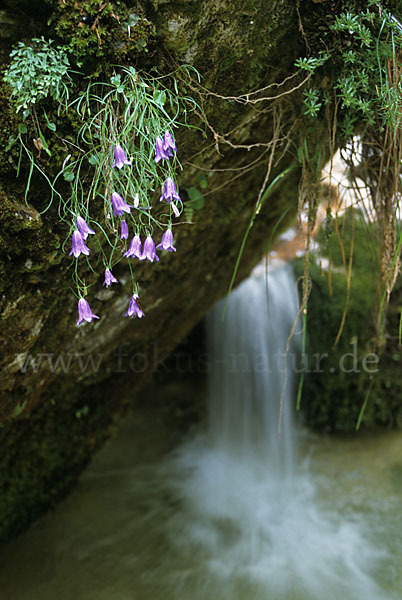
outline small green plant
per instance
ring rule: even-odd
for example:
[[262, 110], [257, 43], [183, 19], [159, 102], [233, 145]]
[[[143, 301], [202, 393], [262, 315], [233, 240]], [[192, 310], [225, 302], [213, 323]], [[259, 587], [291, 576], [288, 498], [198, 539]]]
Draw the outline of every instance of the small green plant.
[[80, 419], [88, 415], [89, 413], [89, 407], [88, 405], [84, 405], [84, 406], [76, 411], [75, 415], [77, 419]]
[[318, 90], [314, 88], [309, 88], [303, 91], [305, 96], [304, 103], [305, 107], [304, 114], [311, 117], [316, 117], [322, 105], [322, 102], [320, 102], [320, 95]]
[[27, 118], [30, 113], [30, 109], [40, 101], [49, 96], [62, 107], [67, 105], [69, 97], [69, 87], [71, 83], [69, 59], [64, 48], [60, 46], [53, 46], [51, 40], [47, 41], [43, 38], [33, 38], [31, 46], [19, 41], [18, 47], [10, 53], [11, 63], [5, 74], [5, 79], [9, 84], [12, 90], [12, 97], [16, 105], [16, 113], [23, 109], [23, 119]]
[[202, 173], [197, 179], [197, 185], [189, 187], [186, 191], [188, 196], [188, 200], [184, 205], [184, 214], [188, 222], [191, 223], [193, 222], [194, 212], [200, 210], [204, 207], [205, 203], [205, 198], [203, 192], [208, 188], [208, 182], [206, 177]]
[[310, 74], [314, 74], [317, 68], [322, 66], [326, 63], [330, 56], [329, 52], [323, 52], [317, 57], [303, 57], [296, 60], [295, 66], [310, 73]]
[[[381, 7], [378, 1], [370, 1], [367, 9], [356, 14], [351, 3], [350, 9], [336, 16], [329, 28], [334, 34], [330, 49], [319, 51], [317, 56], [299, 58], [295, 63], [297, 67], [313, 75], [317, 75], [317, 87], [312, 86], [304, 92], [305, 115], [314, 118], [319, 116], [321, 107], [335, 97], [341, 101], [338, 122], [340, 131], [346, 139], [350, 136], [352, 129], [356, 132], [356, 123], [372, 124], [380, 122], [382, 128], [399, 126], [401, 117], [402, 99], [396, 56], [397, 50], [402, 40], [402, 33], [393, 15]], [[335, 70], [336, 75], [329, 78], [332, 83], [332, 90], [322, 89], [322, 67], [328, 70]]]
[[17, 404], [14, 409], [13, 414], [13, 418], [18, 418], [23, 412], [27, 403], [27, 400]]

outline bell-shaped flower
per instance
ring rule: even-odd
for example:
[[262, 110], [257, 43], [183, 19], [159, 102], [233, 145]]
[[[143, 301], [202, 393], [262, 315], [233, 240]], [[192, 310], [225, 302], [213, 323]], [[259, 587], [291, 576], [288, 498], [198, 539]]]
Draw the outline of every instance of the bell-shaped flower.
[[72, 249], [69, 254], [71, 257], [72, 253], [76, 259], [82, 254], [89, 256], [90, 252], [89, 248], [85, 245], [84, 238], [79, 230], [75, 230], [72, 235]]
[[120, 239], [128, 239], [129, 233], [128, 226], [126, 222], [127, 221], [122, 221], [121, 224], [121, 232]]
[[141, 260], [143, 259], [143, 256], [141, 252], [141, 240], [139, 235], [136, 235], [132, 238], [128, 251], [124, 253], [124, 256], [130, 258], [135, 257]]
[[118, 283], [118, 280], [114, 277], [109, 268], [106, 268], [105, 271], [105, 279], [103, 285], [107, 287], [109, 287], [114, 283]]
[[168, 160], [170, 155], [165, 151], [164, 146], [164, 142], [162, 138], [161, 137], [157, 137], [155, 141], [155, 157], [154, 162], [157, 163], [161, 160], [165, 160], [164, 159]]
[[115, 161], [111, 168], [116, 167], [120, 169], [126, 164], [129, 165], [133, 164], [130, 161], [127, 157], [124, 150], [121, 145], [117, 144], [115, 147], [114, 152], [114, 157]]
[[142, 256], [141, 258], [143, 259], [147, 259], [151, 262], [155, 261], [153, 260], [159, 261], [159, 257], [156, 255], [155, 246], [154, 242], [151, 236], [148, 236], [145, 241], [144, 244]]
[[76, 220], [76, 225], [84, 240], [86, 240], [89, 234], [94, 235], [95, 235], [95, 233], [88, 225], [83, 217], [79, 216], [78, 216]]
[[160, 197], [160, 201], [165, 200], [169, 203], [174, 199], [180, 201], [181, 199], [179, 195], [176, 190], [175, 184], [172, 178], [168, 177], [165, 182], [162, 195]]
[[176, 146], [173, 138], [169, 131], [166, 130], [163, 140], [163, 148], [165, 152], [169, 157], [173, 156], [173, 151], [177, 153], [177, 148]]
[[175, 216], [175, 217], [179, 217], [180, 216], [180, 212], [178, 208], [174, 202], [171, 202], [170, 205], [172, 209]]
[[112, 201], [112, 205], [114, 210], [113, 215], [123, 216], [123, 212], [130, 213], [131, 209], [131, 208], [125, 201], [119, 193], [113, 192], [111, 197]]
[[131, 317], [136, 315], [140, 318], [141, 318], [145, 315], [142, 309], [141, 303], [138, 294], [133, 294], [130, 300], [128, 309], [124, 316], [128, 316]]
[[80, 298], [78, 302], [78, 309], [79, 317], [76, 325], [80, 325], [83, 321], [92, 322], [93, 319], [99, 319], [98, 315], [93, 314], [89, 305], [89, 304], [84, 298]]
[[169, 251], [170, 252], [175, 251], [176, 253], [176, 249], [173, 245], [173, 234], [170, 228], [165, 231], [165, 232], [162, 237], [162, 239], [161, 243], [156, 246], [156, 249], [160, 249]]

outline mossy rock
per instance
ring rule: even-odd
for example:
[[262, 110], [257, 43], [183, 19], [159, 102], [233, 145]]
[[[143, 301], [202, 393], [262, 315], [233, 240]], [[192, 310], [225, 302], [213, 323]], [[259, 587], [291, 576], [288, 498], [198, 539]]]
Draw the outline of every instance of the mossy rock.
[[108, 2], [101, 0], [87, 0], [81, 3], [74, 0], [45, 0], [52, 10], [50, 25], [61, 42], [65, 44], [77, 64], [86, 68], [93, 67], [91, 77], [104, 73], [105, 69], [109, 69], [109, 65], [125, 63], [128, 56], [132, 59], [138, 54], [148, 51], [148, 46], [155, 33], [154, 24], [146, 18], [143, 6], [139, 3], [134, 7], [122, 1]]

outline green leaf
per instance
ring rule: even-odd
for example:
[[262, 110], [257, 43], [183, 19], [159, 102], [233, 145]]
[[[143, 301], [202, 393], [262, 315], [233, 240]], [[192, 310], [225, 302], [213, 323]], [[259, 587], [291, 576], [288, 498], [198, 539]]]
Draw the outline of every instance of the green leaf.
[[56, 125], [52, 122], [50, 122], [48, 117], [46, 111], [43, 111], [44, 116], [46, 121], [47, 127], [52, 131], [56, 131]]
[[139, 51], [141, 51], [146, 48], [147, 44], [147, 40], [143, 38], [139, 39], [136, 44], [136, 49]]
[[18, 417], [23, 411], [27, 403], [27, 400], [23, 401], [25, 402], [19, 403], [14, 407], [13, 417]]
[[24, 134], [28, 133], [27, 132], [27, 128], [25, 124], [21, 123], [18, 125], [18, 129], [19, 133]]
[[141, 20], [139, 16], [137, 14], [133, 13], [129, 15], [128, 20], [128, 26], [133, 27]]
[[203, 174], [202, 174], [197, 178], [197, 182], [200, 188], [204, 190], [208, 187], [208, 182], [206, 176]]
[[159, 99], [159, 103], [163, 106], [165, 104], [166, 100], [166, 94], [164, 90], [160, 95]]
[[297, 149], [297, 154], [298, 160], [301, 164], [303, 161], [303, 147], [299, 146]]
[[112, 85], [119, 86], [121, 82], [121, 75], [119, 74], [115, 76], [113, 76], [111, 77], [111, 81]]
[[187, 202], [184, 208], [184, 214], [186, 219], [189, 223], [193, 223], [194, 213], [194, 209], [190, 206], [189, 205]]
[[47, 143], [43, 135], [41, 130], [38, 124], [38, 130], [41, 141], [44, 149], [49, 156], [51, 156], [51, 153]]
[[73, 181], [75, 176], [73, 172], [68, 170], [67, 170], [63, 172], [63, 176], [65, 180], [66, 181], [70, 182]]
[[190, 199], [189, 203], [193, 209], [198, 210], [202, 209], [203, 208], [205, 204], [205, 200], [203, 195], [199, 189], [195, 187], [191, 187], [187, 189], [187, 193]]
[[89, 164], [93, 165], [94, 166], [98, 164], [98, 157], [97, 159], [96, 155], [93, 154], [89, 156], [88, 160]]
[[16, 136], [12, 135], [9, 138], [9, 142], [5, 149], [6, 152], [8, 152], [15, 143], [16, 142], [18, 138]]

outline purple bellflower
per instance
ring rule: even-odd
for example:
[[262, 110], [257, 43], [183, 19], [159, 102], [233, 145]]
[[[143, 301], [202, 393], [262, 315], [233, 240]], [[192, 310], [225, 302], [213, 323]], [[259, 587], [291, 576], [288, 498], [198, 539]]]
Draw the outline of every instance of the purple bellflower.
[[83, 298], [80, 298], [78, 302], [78, 309], [79, 317], [76, 325], [80, 325], [84, 320], [88, 322], [92, 322], [93, 319], [99, 319], [98, 315], [93, 314], [90, 307], [88, 302]]
[[83, 240], [86, 240], [89, 234], [91, 234], [95, 235], [95, 231], [92, 230], [88, 225], [83, 217], [79, 216], [78, 216], [76, 220], [76, 225], [78, 229], [82, 236]]
[[112, 164], [112, 168], [116, 167], [120, 169], [126, 164], [129, 165], [133, 164], [130, 161], [127, 157], [121, 145], [117, 144], [115, 147], [114, 151], [114, 155], [115, 161], [113, 165]]
[[139, 235], [136, 235], [132, 238], [128, 251], [124, 253], [124, 257], [130, 258], [135, 257], [141, 260], [143, 259], [143, 256], [141, 252], [141, 240]]
[[160, 201], [165, 200], [169, 203], [174, 199], [180, 201], [181, 199], [179, 195], [176, 190], [175, 184], [172, 178], [168, 177], [165, 182], [162, 195], [160, 197]]
[[144, 244], [142, 256], [141, 258], [143, 259], [147, 259], [151, 262], [155, 261], [153, 260], [159, 261], [159, 257], [156, 255], [155, 246], [154, 242], [151, 236], [148, 236], [145, 241]]
[[119, 193], [113, 192], [111, 197], [112, 201], [112, 205], [114, 210], [113, 215], [123, 216], [123, 212], [130, 213], [131, 209], [131, 208], [125, 201]]
[[81, 253], [88, 256], [90, 252], [89, 248], [85, 245], [83, 237], [79, 230], [75, 230], [72, 235], [72, 249], [69, 254], [71, 257], [72, 253], [76, 259], [79, 257]]
[[128, 239], [129, 234], [128, 227], [126, 221], [122, 221], [121, 224], [121, 232], [120, 239]]
[[161, 243], [156, 246], [156, 249], [166, 250], [170, 252], [175, 251], [176, 253], [176, 249], [173, 245], [173, 234], [170, 228], [165, 231], [165, 232], [162, 237], [162, 239]]
[[109, 268], [106, 268], [105, 271], [105, 279], [103, 285], [107, 287], [109, 287], [114, 283], [118, 283], [118, 280], [114, 277]]
[[173, 138], [169, 131], [166, 131], [164, 135], [163, 142], [163, 148], [165, 152], [169, 157], [173, 156], [173, 151], [177, 153], [177, 148], [176, 146]]
[[164, 141], [161, 137], [157, 137], [155, 141], [155, 157], [154, 162], [157, 163], [161, 160], [165, 160], [164, 159], [168, 160], [171, 154], [167, 153], [165, 150], [164, 145]]
[[131, 317], [136, 315], [140, 318], [141, 318], [145, 315], [142, 309], [140, 301], [138, 294], [133, 294], [130, 300], [129, 305], [128, 311], [126, 312], [124, 316], [128, 316]]

